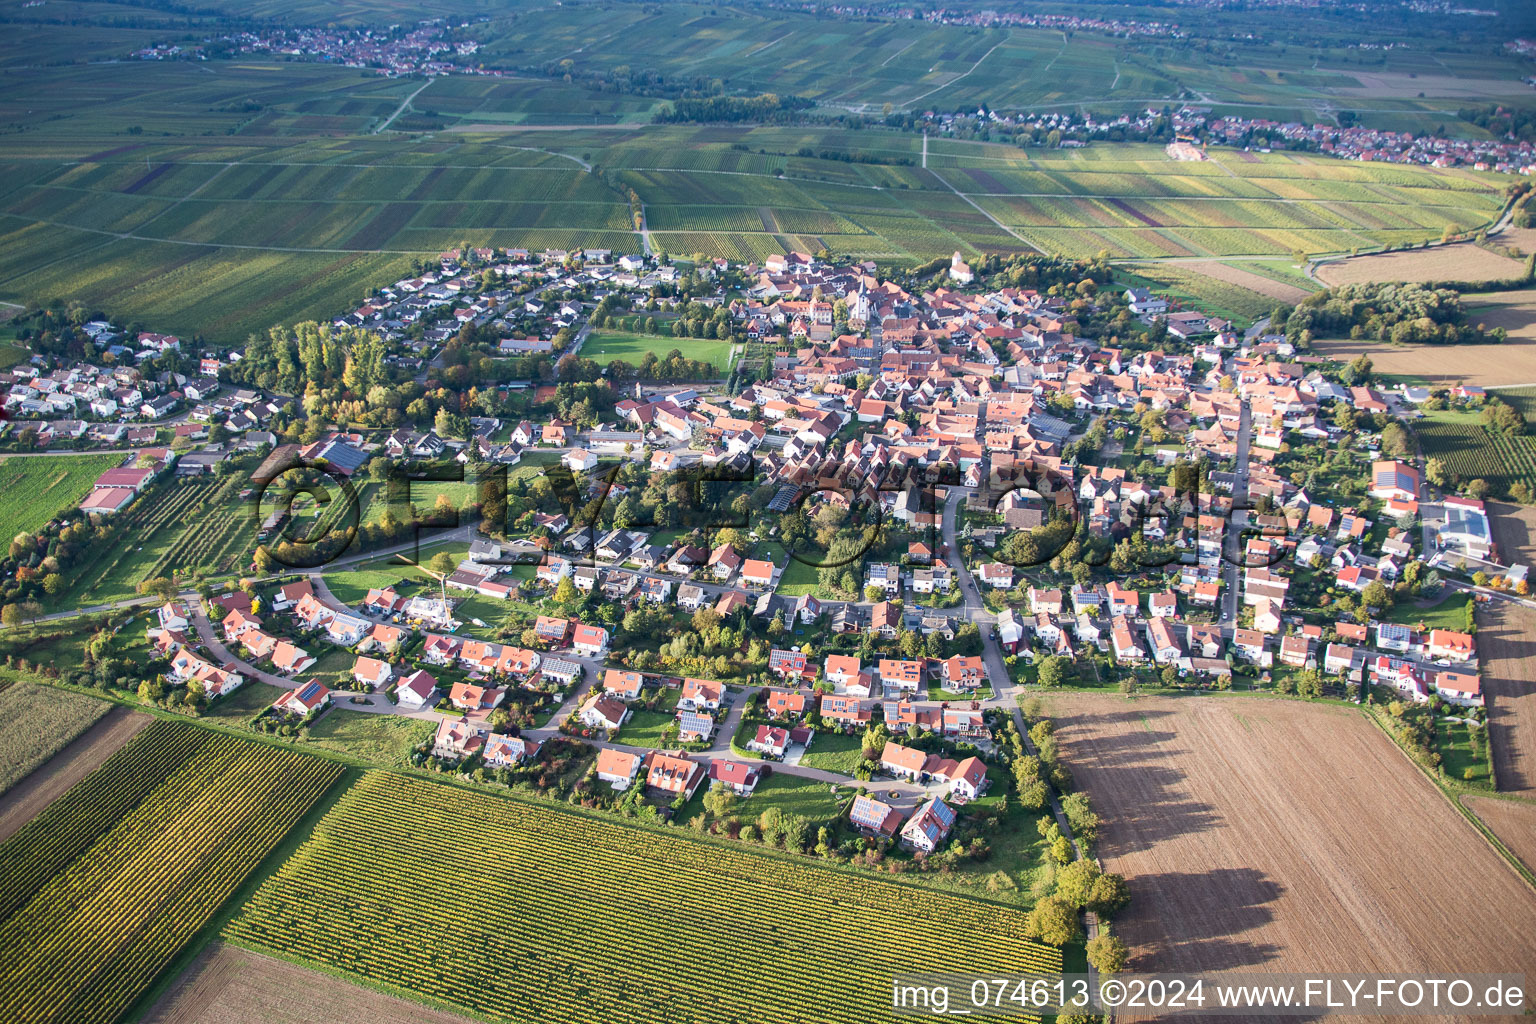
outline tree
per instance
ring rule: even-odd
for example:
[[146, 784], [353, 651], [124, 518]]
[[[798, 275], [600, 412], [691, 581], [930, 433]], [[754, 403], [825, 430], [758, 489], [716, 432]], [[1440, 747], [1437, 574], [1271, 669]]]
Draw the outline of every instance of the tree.
[[429, 563], [429, 568], [437, 573], [446, 574], [453, 572], [457, 564], [452, 555], [447, 552], [440, 552], [433, 556]]
[[1368, 584], [1361, 593], [1361, 600], [1366, 606], [1380, 610], [1385, 610], [1391, 608], [1393, 601], [1392, 593], [1382, 580], [1378, 579]]
[[1067, 679], [1067, 660], [1057, 655], [1049, 655], [1041, 659], [1038, 668], [1038, 681], [1041, 686], [1048, 687], [1060, 687]]
[[1064, 946], [1076, 940], [1080, 933], [1077, 913], [1070, 905], [1053, 896], [1043, 898], [1027, 915], [1024, 927], [1025, 936], [1058, 946]]
[[1088, 907], [1102, 916], [1113, 915], [1130, 902], [1130, 895], [1123, 876], [1116, 873], [1103, 873], [1094, 881]]
[[567, 576], [562, 578], [557, 586], [552, 599], [558, 604], [569, 605], [577, 600], [578, 593], [571, 578]]
[[1100, 872], [1093, 860], [1082, 858], [1067, 865], [1057, 872], [1055, 896], [1076, 908], [1086, 907], [1091, 902], [1093, 886], [1100, 876]]
[[22, 610], [19, 604], [12, 603], [4, 606], [0, 611], [0, 623], [7, 627], [12, 628], [19, 626], [22, 622]]
[[1099, 971], [1105, 974], [1116, 974], [1124, 968], [1128, 960], [1128, 949], [1123, 941], [1105, 931], [1101, 932], [1087, 942], [1086, 949], [1087, 960]]

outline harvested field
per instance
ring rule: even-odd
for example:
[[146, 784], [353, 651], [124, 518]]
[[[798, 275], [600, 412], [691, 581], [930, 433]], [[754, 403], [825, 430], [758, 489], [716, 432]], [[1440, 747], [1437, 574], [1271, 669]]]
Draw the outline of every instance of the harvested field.
[[1418, 250], [1358, 256], [1320, 264], [1316, 270], [1317, 279], [1330, 286], [1367, 282], [1398, 281], [1420, 282], [1457, 280], [1474, 281], [1514, 278], [1523, 273], [1523, 264], [1467, 242]]
[[1536, 871], [1536, 804], [1476, 795], [1464, 795], [1462, 800], [1477, 816], [1530, 870]]
[[1481, 607], [1478, 638], [1483, 667], [1483, 686], [1488, 713], [1489, 737], [1499, 791], [1536, 798], [1536, 610], [1510, 601], [1496, 600]]
[[1312, 293], [1305, 289], [1233, 266], [1215, 261], [1197, 261], [1184, 264], [1186, 268], [1209, 278], [1249, 290], [1284, 303], [1297, 304]]
[[[1237, 697], [1125, 698], [1075, 695], [1049, 698], [1064, 756], [1106, 820], [1099, 851], [1107, 869], [1127, 875], [1133, 899], [1115, 927], [1131, 947], [1133, 971], [1220, 972], [1224, 971], [1303, 972], [1531, 971], [1536, 968], [1536, 946], [1506, 940], [1536, 927], [1536, 895], [1380, 729], [1355, 708]], [[1473, 887], [1421, 885], [1419, 865], [1456, 863], [1458, 877], [1479, 879]]]
[[1493, 540], [1497, 548], [1499, 558], [1506, 560], [1508, 564], [1536, 565], [1536, 508], [1525, 507], [1506, 502], [1488, 501], [1486, 507], [1489, 517]]
[[[1361, 354], [1369, 355], [1376, 374], [1399, 375], [1419, 378], [1433, 386], [1448, 386], [1459, 383], [1488, 386], [1536, 383], [1536, 332], [1528, 339], [1512, 338], [1504, 344], [1472, 344], [1448, 346], [1416, 345], [1397, 345], [1371, 340], [1331, 340], [1314, 342], [1312, 350], [1330, 359], [1349, 361]], [[1479, 315], [1478, 321], [1494, 326], [1491, 320]]]
[[376, 1024], [467, 1024], [471, 1019], [375, 991], [277, 959], [221, 943], [209, 946], [143, 1017], [144, 1024], [324, 1024], [347, 1020], [366, 1020]]
[[92, 772], [153, 720], [152, 716], [123, 707], [115, 707], [102, 718], [0, 798], [0, 843], [6, 840], [76, 783]]
[[[1466, 294], [1463, 301], [1473, 322], [1483, 324], [1489, 330], [1502, 327], [1510, 339], [1536, 344], [1536, 288], [1515, 291], [1472, 294]], [[1536, 378], [1522, 378], [1521, 383], [1536, 381]]]

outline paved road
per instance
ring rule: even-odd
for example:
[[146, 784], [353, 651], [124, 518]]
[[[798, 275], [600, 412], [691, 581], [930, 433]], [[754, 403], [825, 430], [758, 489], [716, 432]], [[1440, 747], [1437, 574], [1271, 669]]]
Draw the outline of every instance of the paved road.
[[1223, 590], [1219, 623], [1228, 628], [1235, 626], [1238, 618], [1239, 598], [1239, 571], [1244, 555], [1241, 531], [1248, 521], [1247, 512], [1242, 509], [1247, 505], [1248, 493], [1249, 459], [1251, 436], [1251, 412], [1247, 400], [1242, 400], [1240, 407], [1240, 420], [1236, 444], [1236, 461], [1233, 492], [1233, 512], [1228, 522], [1223, 544], [1226, 563], [1222, 568]]

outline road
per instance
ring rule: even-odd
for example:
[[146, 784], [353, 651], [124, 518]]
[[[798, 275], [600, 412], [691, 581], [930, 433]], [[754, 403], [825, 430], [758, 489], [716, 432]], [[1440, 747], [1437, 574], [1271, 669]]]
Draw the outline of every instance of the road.
[[403, 100], [397, 109], [381, 124], [373, 130], [372, 134], [380, 134], [385, 130], [410, 106], [411, 102], [436, 79], [429, 77], [424, 83]]
[[1233, 511], [1228, 521], [1223, 542], [1224, 564], [1222, 568], [1223, 589], [1219, 622], [1226, 628], [1236, 627], [1239, 604], [1239, 572], [1244, 556], [1241, 529], [1247, 525], [1247, 499], [1251, 434], [1251, 411], [1247, 400], [1240, 403], [1240, 419], [1236, 445], [1236, 462], [1233, 491]]

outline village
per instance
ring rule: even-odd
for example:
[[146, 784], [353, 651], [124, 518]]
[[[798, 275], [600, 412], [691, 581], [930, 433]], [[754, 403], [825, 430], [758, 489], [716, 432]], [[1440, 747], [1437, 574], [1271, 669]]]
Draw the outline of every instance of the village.
[[[740, 297], [712, 296], [730, 325], [727, 344], [763, 354], [761, 369], [691, 386], [640, 383], [587, 423], [474, 416], [455, 434], [426, 430], [323, 431], [298, 444], [263, 426], [304, 422], [268, 391], [219, 385], [242, 355], [200, 356], [201, 377], [155, 376], [171, 405], [144, 403], [137, 368], [45, 358], [8, 370], [8, 405], [18, 411], [89, 409], [96, 422], [16, 421], [34, 446], [127, 444], [124, 466], [103, 472], [78, 513], [102, 522], [189, 475], [232, 472], [238, 452], [260, 460], [247, 491], [261, 494], [286, 465], [321, 467], [332, 479], [363, 478], [378, 465], [446, 464], [482, 480], [500, 473], [504, 514], [422, 531], [411, 550], [461, 549], [346, 604], [331, 592], [343, 565], [290, 569], [267, 553], [241, 583], [196, 593], [164, 587], [146, 636], [168, 687], [217, 702], [252, 680], [283, 689], [260, 723], [290, 735], [335, 708], [434, 721], [434, 738], [416, 756], [449, 771], [529, 767], [550, 740], [579, 739], [599, 749], [590, 771], [616, 801], [635, 791], [675, 807], [717, 784], [744, 798], [771, 771], [861, 789], [851, 822], [866, 835], [924, 853], [939, 849], [961, 810], [994, 784], [997, 731], [1028, 689], [1083, 684], [1263, 689], [1360, 699], [1366, 689], [1477, 719], [1483, 712], [1474, 629], [1415, 623], [1414, 604], [1525, 594], [1525, 567], [1499, 565], [1482, 501], [1432, 492], [1391, 431], [1392, 415], [1431, 399], [1422, 389], [1376, 390], [1275, 335], [1173, 307], [1153, 292], [1070, 287], [973, 289], [978, 274], [958, 256], [922, 291], [794, 252], [756, 266], [704, 268], [740, 283]], [[328, 329], [378, 331], [402, 377], [433, 361], [454, 335], [411, 336], [400, 329], [422, 307], [451, 323], [502, 324], [484, 347], [534, 353], [572, 369], [597, 307], [619, 312], [680, 273], [641, 257], [487, 252], [443, 254], [440, 271], [397, 283]], [[506, 311], [494, 296], [506, 278], [602, 285], [585, 300]], [[109, 324], [86, 324], [104, 351], [153, 360], [178, 339], [143, 333], [126, 347]], [[1139, 326], [1161, 342], [1117, 349], [1077, 332], [1107, 322]], [[271, 552], [284, 551], [293, 496], [261, 522]], [[800, 764], [828, 744], [860, 752], [833, 771]], [[695, 639], [725, 631], [736, 639], [711, 658]], [[182, 409], [169, 447], [152, 416]], [[715, 484], [726, 497], [698, 502], [677, 489]], [[1447, 399], [1479, 404], [1481, 389], [1461, 388]], [[509, 608], [500, 623], [483, 620], [485, 604]], [[532, 473], [508, 487], [508, 467]], [[377, 568], [398, 546], [371, 554]]]

